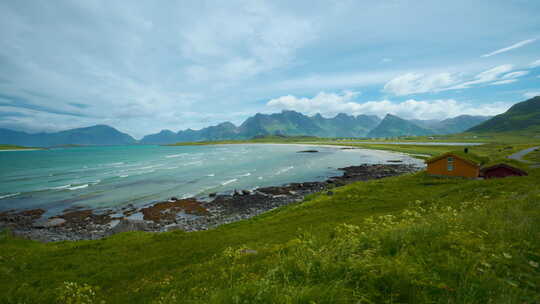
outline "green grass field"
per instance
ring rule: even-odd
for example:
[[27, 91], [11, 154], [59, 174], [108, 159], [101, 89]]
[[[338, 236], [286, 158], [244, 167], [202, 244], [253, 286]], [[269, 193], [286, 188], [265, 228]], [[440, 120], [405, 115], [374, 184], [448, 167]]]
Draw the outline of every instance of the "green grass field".
[[22, 146], [10, 145], [4, 145], [0, 144], [0, 150], [17, 150], [34, 149], [40, 149], [38, 148], [26, 147]]
[[[332, 196], [322, 193], [311, 195], [304, 202], [280, 208], [251, 219], [222, 226], [214, 230], [190, 233], [181, 232], [151, 233], [136, 232], [119, 234], [103, 240], [44, 244], [15, 238], [5, 231], [0, 236], [0, 303], [204, 303], [540, 303], [540, 169], [527, 169], [529, 176], [492, 180], [473, 180], [431, 177], [421, 173], [352, 184], [335, 189]], [[475, 153], [496, 160], [532, 144], [506, 144], [498, 143], [473, 148]], [[387, 146], [390, 150], [433, 155], [456, 147]]]
[[537, 149], [532, 152], [525, 155], [524, 159], [526, 160], [535, 162], [540, 163], [540, 149]]

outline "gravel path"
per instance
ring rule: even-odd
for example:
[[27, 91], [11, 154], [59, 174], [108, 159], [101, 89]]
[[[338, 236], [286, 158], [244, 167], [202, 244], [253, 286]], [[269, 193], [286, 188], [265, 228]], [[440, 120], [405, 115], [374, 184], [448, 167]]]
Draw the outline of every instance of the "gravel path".
[[526, 163], [533, 163], [533, 162], [526, 160], [523, 159], [524, 156], [533, 151], [536, 149], [540, 148], [540, 146], [535, 146], [537, 147], [533, 147], [526, 149], [522, 150], [507, 157], [510, 159], [512, 159]]

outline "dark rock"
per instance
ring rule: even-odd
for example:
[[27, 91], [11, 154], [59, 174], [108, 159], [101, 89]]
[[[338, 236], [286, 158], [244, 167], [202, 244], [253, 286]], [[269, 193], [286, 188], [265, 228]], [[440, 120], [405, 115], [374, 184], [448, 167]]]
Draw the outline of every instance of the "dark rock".
[[109, 230], [109, 234], [114, 234], [123, 232], [138, 231], [145, 231], [149, 229], [148, 225], [145, 221], [141, 220], [132, 220], [124, 219], [126, 220], [121, 220], [118, 224], [111, 229]]
[[34, 221], [40, 218], [46, 211], [42, 209], [32, 209], [30, 210], [25, 210], [17, 212], [16, 210], [11, 210], [0, 213], [0, 227], [19, 228], [27, 228], [32, 227]]
[[209, 193], [209, 197], [216, 197], [217, 193], [215, 192], [211, 193]]
[[63, 226], [66, 222], [66, 220], [62, 218], [51, 218], [46, 221], [47, 222], [42, 223], [41, 227], [43, 228], [47, 228]]
[[296, 152], [298, 153], [317, 153], [320, 151], [316, 150], [305, 150], [301, 151]]
[[169, 226], [166, 231], [176, 231], [178, 230], [185, 231], [185, 229], [184, 225], [178, 224], [177, 225]]

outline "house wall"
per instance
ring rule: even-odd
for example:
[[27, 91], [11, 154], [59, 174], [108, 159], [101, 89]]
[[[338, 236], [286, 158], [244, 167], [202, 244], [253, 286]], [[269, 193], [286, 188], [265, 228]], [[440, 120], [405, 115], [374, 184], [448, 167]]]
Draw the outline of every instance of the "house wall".
[[479, 176], [479, 166], [474, 166], [456, 157], [453, 157], [454, 159], [453, 163], [454, 167], [452, 171], [448, 171], [448, 163], [447, 158], [440, 159], [434, 162], [428, 164], [427, 171], [429, 174], [438, 175], [455, 176], [471, 178], [475, 178]]

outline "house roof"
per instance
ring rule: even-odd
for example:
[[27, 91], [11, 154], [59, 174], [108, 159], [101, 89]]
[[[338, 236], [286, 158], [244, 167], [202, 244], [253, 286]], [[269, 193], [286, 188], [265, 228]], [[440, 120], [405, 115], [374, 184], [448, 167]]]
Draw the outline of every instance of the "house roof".
[[465, 153], [461, 151], [451, 151], [453, 152], [448, 152], [431, 158], [426, 160], [426, 163], [432, 163], [439, 160], [452, 156], [460, 159], [474, 166], [480, 166], [485, 163], [487, 159], [483, 157], [481, 157], [472, 153]]
[[523, 175], [528, 175], [527, 172], [519, 168], [514, 167], [504, 163], [500, 163], [491, 166], [482, 168], [481, 171], [482, 173], [499, 168], [504, 168], [512, 170], [519, 173]]

